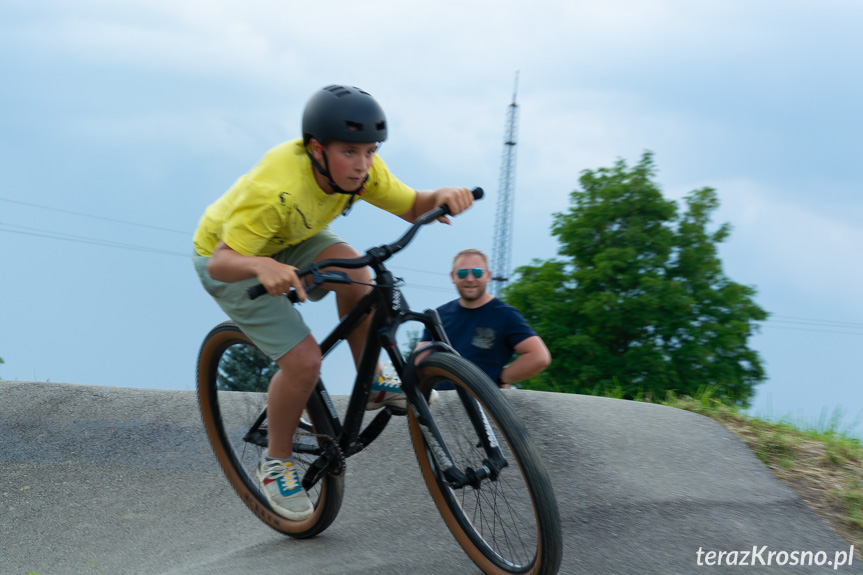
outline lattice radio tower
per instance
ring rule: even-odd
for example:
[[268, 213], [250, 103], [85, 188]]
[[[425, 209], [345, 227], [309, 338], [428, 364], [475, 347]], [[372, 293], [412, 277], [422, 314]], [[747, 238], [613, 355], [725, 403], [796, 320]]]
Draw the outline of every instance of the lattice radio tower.
[[512, 102], [508, 107], [498, 194], [492, 253], [490, 267], [494, 275], [490, 286], [492, 295], [499, 296], [509, 278], [510, 268], [513, 210], [515, 187], [515, 169], [518, 108], [516, 97], [518, 82], [518, 72], [516, 72]]

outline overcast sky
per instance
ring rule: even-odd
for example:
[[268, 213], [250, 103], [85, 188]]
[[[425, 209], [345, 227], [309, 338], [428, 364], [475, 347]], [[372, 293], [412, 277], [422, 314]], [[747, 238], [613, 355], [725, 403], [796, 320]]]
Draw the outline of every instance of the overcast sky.
[[[452, 223], [428, 228], [392, 264], [407, 282], [403, 292], [415, 308], [434, 307], [456, 295], [446, 275], [452, 255], [466, 246], [491, 251], [507, 109], [517, 70], [519, 117], [512, 265], [555, 257], [557, 245], [549, 232], [553, 213], [565, 210], [581, 171], [612, 165], [619, 157], [634, 165], [646, 149], [654, 152], [659, 184], [668, 198], [678, 200], [693, 189], [710, 185], [722, 201], [715, 223], [730, 222], [734, 231], [719, 252], [731, 280], [758, 288], [757, 302], [772, 315], [751, 343], [764, 358], [770, 381], [759, 386], [753, 413], [816, 424], [821, 414], [844, 413], [843, 426], [863, 419], [863, 394], [858, 355], [863, 339], [863, 273], [860, 252], [863, 241], [863, 139], [862, 4], [856, 0], [783, 1], [551, 1], [323, 2], [139, 0], [58, 2], [5, 0], [0, 7], [0, 169], [0, 358], [0, 377], [9, 379], [193, 390], [196, 352], [206, 332], [225, 317], [198, 284], [189, 260], [192, 233], [203, 210], [274, 145], [299, 135], [301, 108], [312, 93], [328, 83], [354, 84], [374, 94], [388, 113], [390, 138], [379, 152], [394, 173], [413, 188], [483, 185], [488, 198]], [[390, 241], [406, 228], [402, 221], [362, 205], [332, 227], [359, 250]], [[332, 394], [349, 393], [347, 350], [324, 373]], [[332, 300], [301, 308], [318, 335], [336, 320]]]

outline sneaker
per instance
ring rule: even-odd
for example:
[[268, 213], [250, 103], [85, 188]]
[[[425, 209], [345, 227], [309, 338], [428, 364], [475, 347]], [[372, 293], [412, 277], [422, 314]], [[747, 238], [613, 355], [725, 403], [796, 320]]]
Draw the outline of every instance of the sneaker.
[[[370, 397], [365, 410], [376, 410], [386, 406], [392, 407], [404, 410], [407, 406], [407, 401], [406, 396], [401, 388], [401, 383], [397, 374], [393, 371], [388, 370], [390, 363], [387, 363], [372, 385], [371, 390]], [[429, 400], [429, 405], [435, 402], [439, 397], [436, 391], [432, 390]]]
[[307, 493], [302, 487], [296, 470], [292, 461], [287, 461], [268, 459], [263, 453], [257, 471], [257, 476], [264, 492], [273, 509], [280, 515], [290, 520], [299, 521], [310, 517], [314, 512], [314, 507]]

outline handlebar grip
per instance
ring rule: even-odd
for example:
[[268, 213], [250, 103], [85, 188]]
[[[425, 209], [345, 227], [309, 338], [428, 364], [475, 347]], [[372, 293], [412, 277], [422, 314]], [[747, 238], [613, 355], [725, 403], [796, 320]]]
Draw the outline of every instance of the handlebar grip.
[[247, 288], [247, 292], [249, 299], [253, 300], [263, 295], [267, 295], [267, 290], [263, 284], [257, 284], [257, 285]]
[[[446, 216], [451, 215], [450, 207], [446, 204], [442, 204], [438, 210], [441, 210], [434, 215], [434, 219], [440, 215], [444, 215]], [[480, 187], [476, 187], [471, 190], [474, 200], [480, 200], [484, 195], [484, 190]], [[430, 211], [427, 215], [431, 215]]]
[[[257, 284], [246, 289], [249, 299], [253, 300], [268, 293], [265, 287], [261, 284]], [[294, 304], [299, 303], [299, 298], [295, 290], [291, 290], [287, 295], [288, 299]]]

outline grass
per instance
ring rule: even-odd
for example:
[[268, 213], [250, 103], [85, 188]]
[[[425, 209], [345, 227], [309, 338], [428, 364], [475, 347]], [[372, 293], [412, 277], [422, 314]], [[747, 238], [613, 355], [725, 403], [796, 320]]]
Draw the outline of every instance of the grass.
[[821, 420], [816, 427], [788, 421], [770, 422], [747, 415], [735, 406], [711, 397], [708, 392], [697, 398], [672, 396], [660, 403], [702, 414], [719, 422], [742, 439], [753, 452], [781, 481], [798, 494], [805, 503], [834, 529], [849, 545], [853, 545], [858, 556], [863, 560], [863, 443], [838, 427], [839, 415]]

